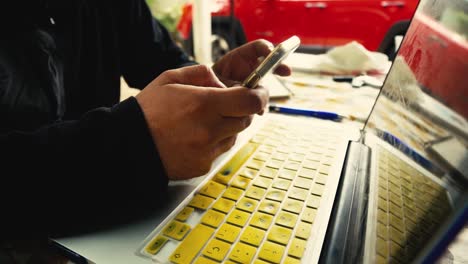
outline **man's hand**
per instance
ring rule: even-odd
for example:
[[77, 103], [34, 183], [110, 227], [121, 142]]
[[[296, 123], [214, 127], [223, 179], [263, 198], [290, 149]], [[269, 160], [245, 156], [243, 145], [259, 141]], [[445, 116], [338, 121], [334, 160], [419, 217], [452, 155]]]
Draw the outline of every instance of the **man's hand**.
[[[265, 40], [256, 40], [243, 45], [229, 52], [220, 59], [213, 65], [213, 69], [220, 80], [228, 86], [238, 85], [243, 82], [246, 77], [260, 64], [261, 60], [267, 56], [273, 48], [273, 45], [269, 42]], [[280, 64], [274, 71], [274, 73], [283, 76], [287, 76], [291, 74], [290, 68], [284, 64]]]
[[234, 87], [226, 89], [209, 67], [202, 65], [197, 65], [164, 72], [136, 96], [144, 114], [151, 134], [169, 178], [170, 180], [186, 179], [205, 174], [210, 170], [212, 163], [216, 157], [230, 149], [234, 144], [238, 133], [248, 127], [252, 120], [254, 114], [261, 112], [267, 104], [268, 92], [265, 88], [249, 89], [242, 87]]

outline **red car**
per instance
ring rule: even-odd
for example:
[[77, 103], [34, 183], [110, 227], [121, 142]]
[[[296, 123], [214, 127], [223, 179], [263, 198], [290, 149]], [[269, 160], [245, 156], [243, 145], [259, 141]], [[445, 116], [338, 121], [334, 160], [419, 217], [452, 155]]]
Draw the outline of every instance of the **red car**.
[[[464, 0], [441, 1], [431, 0], [426, 0], [422, 7], [422, 12], [418, 12], [413, 19], [412, 26], [407, 30], [408, 38], [405, 40], [410, 44], [403, 47], [400, 53], [403, 57], [413, 59], [406, 61], [414, 73], [418, 82], [427, 91], [447, 105], [455, 110], [466, 118], [468, 118], [468, 87], [467, 83], [468, 63], [468, 28], [467, 24], [468, 16], [468, 2]], [[432, 11], [437, 9], [437, 13]], [[440, 7], [435, 8], [438, 4]]]
[[[264, 38], [276, 44], [294, 34], [299, 36], [302, 42], [301, 51], [322, 52], [334, 46], [341, 45], [356, 40], [370, 50], [377, 50], [387, 31], [396, 23], [403, 20], [410, 20], [418, 4], [418, 0], [207, 0], [212, 2], [212, 18], [213, 50], [215, 57], [221, 55], [228, 50], [248, 41], [260, 38]], [[178, 24], [177, 28], [189, 53], [192, 49], [192, 38], [191, 34], [192, 22], [192, 4], [189, 2], [184, 6], [182, 16]]]

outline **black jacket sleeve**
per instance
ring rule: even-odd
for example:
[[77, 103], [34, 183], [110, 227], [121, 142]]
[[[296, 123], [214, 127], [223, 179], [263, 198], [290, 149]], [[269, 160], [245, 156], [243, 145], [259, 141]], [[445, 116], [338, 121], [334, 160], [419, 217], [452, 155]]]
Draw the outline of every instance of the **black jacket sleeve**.
[[123, 60], [122, 65], [124, 78], [131, 87], [142, 89], [151, 81], [161, 73], [167, 70], [195, 64], [179, 46], [175, 44], [169, 33], [164, 26], [159, 23], [152, 15], [145, 1], [143, 0], [132, 0], [130, 1], [120, 1], [121, 22], [120, 27], [123, 33], [121, 43], [123, 43], [121, 52]]
[[101, 226], [106, 226], [129, 219], [142, 211], [149, 211], [152, 206], [161, 204], [160, 196], [166, 189], [168, 181], [143, 115], [135, 98], [132, 97], [111, 108], [101, 108], [88, 112], [81, 120], [56, 123], [31, 133], [12, 132], [7, 134], [0, 135], [0, 158], [1, 164], [0, 207], [2, 211], [0, 219], [0, 237], [48, 235], [59, 236], [88, 230]]

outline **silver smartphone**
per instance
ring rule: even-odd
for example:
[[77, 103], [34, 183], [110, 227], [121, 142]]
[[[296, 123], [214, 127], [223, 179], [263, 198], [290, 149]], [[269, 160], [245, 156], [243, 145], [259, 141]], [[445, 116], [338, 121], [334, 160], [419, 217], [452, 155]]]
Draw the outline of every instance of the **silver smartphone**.
[[263, 77], [273, 69], [284, 59], [291, 53], [295, 51], [299, 47], [300, 43], [300, 39], [296, 36], [293, 36], [277, 45], [260, 64], [244, 81], [242, 85], [248, 88], [255, 88]]

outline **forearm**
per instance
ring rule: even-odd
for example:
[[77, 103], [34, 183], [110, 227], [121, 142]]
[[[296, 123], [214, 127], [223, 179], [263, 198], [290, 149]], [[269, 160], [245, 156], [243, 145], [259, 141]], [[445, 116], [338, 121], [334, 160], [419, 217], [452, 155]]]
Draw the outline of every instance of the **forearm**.
[[[147, 201], [150, 194], [153, 198], [166, 189], [167, 180], [154, 144], [149, 133], [142, 113], [135, 99], [131, 98], [111, 109], [107, 108], [97, 109], [86, 114], [81, 120], [58, 123], [41, 129], [33, 133], [12, 133], [0, 136], [0, 155], [3, 170], [2, 175], [3, 182], [0, 194], [2, 208], [7, 209], [2, 214], [1, 232], [11, 232], [17, 235], [25, 232], [62, 233], [105, 223], [110, 220], [119, 212], [125, 217], [126, 209], [138, 209], [142, 203]], [[153, 204], [157, 203], [158, 199], [153, 199]]]

